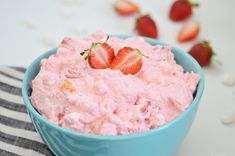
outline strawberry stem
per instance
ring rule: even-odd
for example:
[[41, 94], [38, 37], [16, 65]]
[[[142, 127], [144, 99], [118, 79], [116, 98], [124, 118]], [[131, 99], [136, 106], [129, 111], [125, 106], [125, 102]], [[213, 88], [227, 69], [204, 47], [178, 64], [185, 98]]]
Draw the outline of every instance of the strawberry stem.
[[90, 53], [92, 49], [93, 48], [99, 44], [101, 44], [107, 42], [109, 40], [109, 36], [108, 34], [104, 42], [92, 42], [91, 47], [90, 45], [89, 49], [85, 49], [84, 51], [80, 53], [81, 56], [85, 56], [83, 55], [88, 54], [83, 58], [86, 60], [89, 58], [90, 54]]
[[109, 35], [107, 35], [106, 40], [102, 43], [106, 43], [109, 39]]
[[85, 49], [84, 51], [79, 54], [82, 56], [90, 49]]
[[88, 54], [85, 58], [86, 61], [89, 57], [90, 52], [89, 54], [88, 52]]
[[84, 51], [79, 54], [82, 56], [85, 54], [85, 51]]
[[83, 58], [86, 60], [89, 58], [90, 54], [90, 49], [87, 49], [80, 53], [81, 56], [85, 56], [83, 55], [88, 54]]
[[212, 50], [213, 53], [213, 51], [209, 41], [205, 40], [201, 42], [203, 46], [204, 47]]
[[104, 41], [97, 42], [93, 42], [91, 47], [96, 46], [96, 45], [106, 43], [109, 39], [110, 38], [108, 34]]
[[188, 3], [193, 7], [199, 7], [200, 6], [199, 3], [192, 2], [192, 0], [187, 0]]
[[149, 58], [149, 56], [145, 55], [142, 53], [140, 54], [146, 58]]
[[94, 45], [102, 44], [102, 43], [106, 43], [109, 39], [110, 38], [108, 34], [106, 38], [103, 42], [102, 41], [100, 42], [92, 43], [92, 47]]
[[149, 56], [145, 55], [138, 49], [137, 48], [138, 53], [142, 56], [146, 58], [149, 58]]
[[201, 43], [203, 47], [211, 50], [211, 54], [212, 56], [217, 55], [214, 51], [210, 44], [210, 42], [206, 40], [203, 40]]

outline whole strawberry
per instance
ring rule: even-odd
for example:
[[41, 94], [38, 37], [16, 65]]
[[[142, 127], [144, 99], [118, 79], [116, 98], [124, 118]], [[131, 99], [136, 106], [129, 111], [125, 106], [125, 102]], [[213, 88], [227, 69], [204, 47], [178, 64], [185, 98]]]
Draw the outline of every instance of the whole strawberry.
[[212, 47], [211, 47], [209, 42], [207, 41], [203, 41], [201, 42], [200, 42], [196, 44], [190, 49], [189, 54], [202, 66], [206, 66], [210, 64], [211, 60], [212, 57], [214, 53]]
[[199, 5], [198, 3], [194, 3], [190, 1], [192, 0], [176, 0], [172, 5], [170, 11], [169, 16], [172, 21], [180, 21], [184, 20], [192, 15], [192, 7], [198, 7]]
[[151, 17], [150, 15], [143, 15], [139, 16], [136, 20], [135, 31], [136, 29], [137, 34], [143, 36], [153, 38], [157, 38], [158, 36], [158, 30], [155, 22]]

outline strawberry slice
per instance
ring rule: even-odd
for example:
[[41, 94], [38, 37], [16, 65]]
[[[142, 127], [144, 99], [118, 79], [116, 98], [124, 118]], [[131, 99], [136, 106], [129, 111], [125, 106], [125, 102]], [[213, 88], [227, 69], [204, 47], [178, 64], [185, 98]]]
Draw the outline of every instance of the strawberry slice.
[[117, 13], [121, 14], [119, 15], [125, 15], [123, 16], [128, 15], [134, 14], [138, 12], [139, 12], [139, 8], [138, 5], [133, 2], [134, 1], [128, 0], [118, 0], [114, 3], [114, 7]]
[[178, 37], [178, 41], [181, 42], [190, 41], [196, 38], [199, 33], [200, 29], [199, 23], [195, 21], [190, 21], [186, 23], [185, 23], [181, 29], [180, 30]]
[[155, 22], [150, 15], [143, 15], [139, 16], [136, 20], [135, 31], [136, 29], [137, 34], [141, 35], [142, 36], [153, 38], [157, 38], [158, 36], [158, 30]]
[[123, 74], [135, 74], [141, 69], [142, 63], [142, 56], [145, 56], [137, 49], [136, 49], [129, 47], [125, 47], [121, 49], [120, 49], [117, 54], [112, 63], [110, 67], [113, 70], [118, 70], [122, 71]]
[[109, 68], [109, 67], [115, 56], [115, 54], [113, 48], [106, 43], [108, 39], [108, 36], [106, 40], [106, 41], [102, 43], [98, 42], [96, 43], [92, 43], [91, 47], [83, 52], [80, 53], [80, 55], [84, 56], [85, 54], [85, 60], [89, 59], [88, 60], [88, 64], [89, 62], [90, 67], [97, 69], [102, 69]]

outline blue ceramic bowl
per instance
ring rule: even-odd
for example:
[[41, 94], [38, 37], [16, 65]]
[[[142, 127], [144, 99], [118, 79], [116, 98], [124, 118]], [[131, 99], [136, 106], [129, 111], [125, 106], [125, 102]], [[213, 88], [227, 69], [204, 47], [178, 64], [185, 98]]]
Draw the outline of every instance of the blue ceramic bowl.
[[[175, 150], [179, 147], [190, 128], [194, 119], [204, 88], [204, 77], [201, 69], [198, 63], [189, 55], [185, 52], [177, 48], [172, 47], [176, 62], [182, 66], [187, 71], [193, 71], [200, 75], [200, 81], [197, 87], [195, 97], [193, 101], [186, 111], [185, 111], [172, 121], [158, 128], [143, 132], [119, 136], [114, 136], [94, 135], [75, 132], [68, 129], [62, 128], [50, 122], [39, 114], [30, 103], [29, 97], [31, 93], [31, 82], [39, 72], [41, 59], [46, 58], [55, 53], [56, 49], [51, 50], [38, 57], [29, 67], [26, 72], [23, 82], [22, 92], [24, 101], [32, 121], [37, 131], [41, 136], [44, 141], [54, 154], [61, 156], [168, 156], [174, 153]], [[159, 41], [148, 38], [143, 38], [149, 43], [153, 45], [167, 45]], [[127, 38], [130, 36], [118, 35], [113, 35], [122, 38]]]

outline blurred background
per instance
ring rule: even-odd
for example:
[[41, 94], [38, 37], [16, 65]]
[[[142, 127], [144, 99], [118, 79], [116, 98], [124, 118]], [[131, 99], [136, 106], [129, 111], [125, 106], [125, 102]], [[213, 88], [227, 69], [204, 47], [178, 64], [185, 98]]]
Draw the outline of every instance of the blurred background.
[[[177, 35], [183, 22], [174, 22], [170, 21], [168, 16], [170, 7], [174, 0], [134, 0], [141, 8], [141, 13], [148, 13], [154, 18], [159, 30], [159, 35], [158, 39], [187, 51], [191, 48], [193, 44], [204, 39], [209, 40], [216, 54], [216, 61], [213, 61], [210, 66], [204, 68], [206, 80], [206, 87], [196, 119], [189, 133], [180, 149], [176, 152], [175, 156], [235, 156], [235, 124], [224, 125], [220, 122], [226, 117], [235, 112], [235, 86], [231, 85], [224, 85], [227, 79], [232, 79], [231, 75], [235, 75], [235, 48], [234, 44], [235, 38], [235, 17], [235, 0], [196, 0], [194, 1], [200, 3], [200, 7], [194, 10], [192, 18], [200, 22], [201, 31], [197, 39], [186, 43], [179, 43], [177, 40]], [[0, 65], [6, 65], [26, 67], [38, 56], [48, 50], [57, 46], [64, 37], [82, 38], [95, 31], [102, 30], [109, 34], [122, 34], [135, 35], [134, 26], [137, 15], [127, 16], [120, 16], [114, 11], [113, 4], [114, 0], [42, 0], [38, 1], [34, 0], [0, 0]]]

